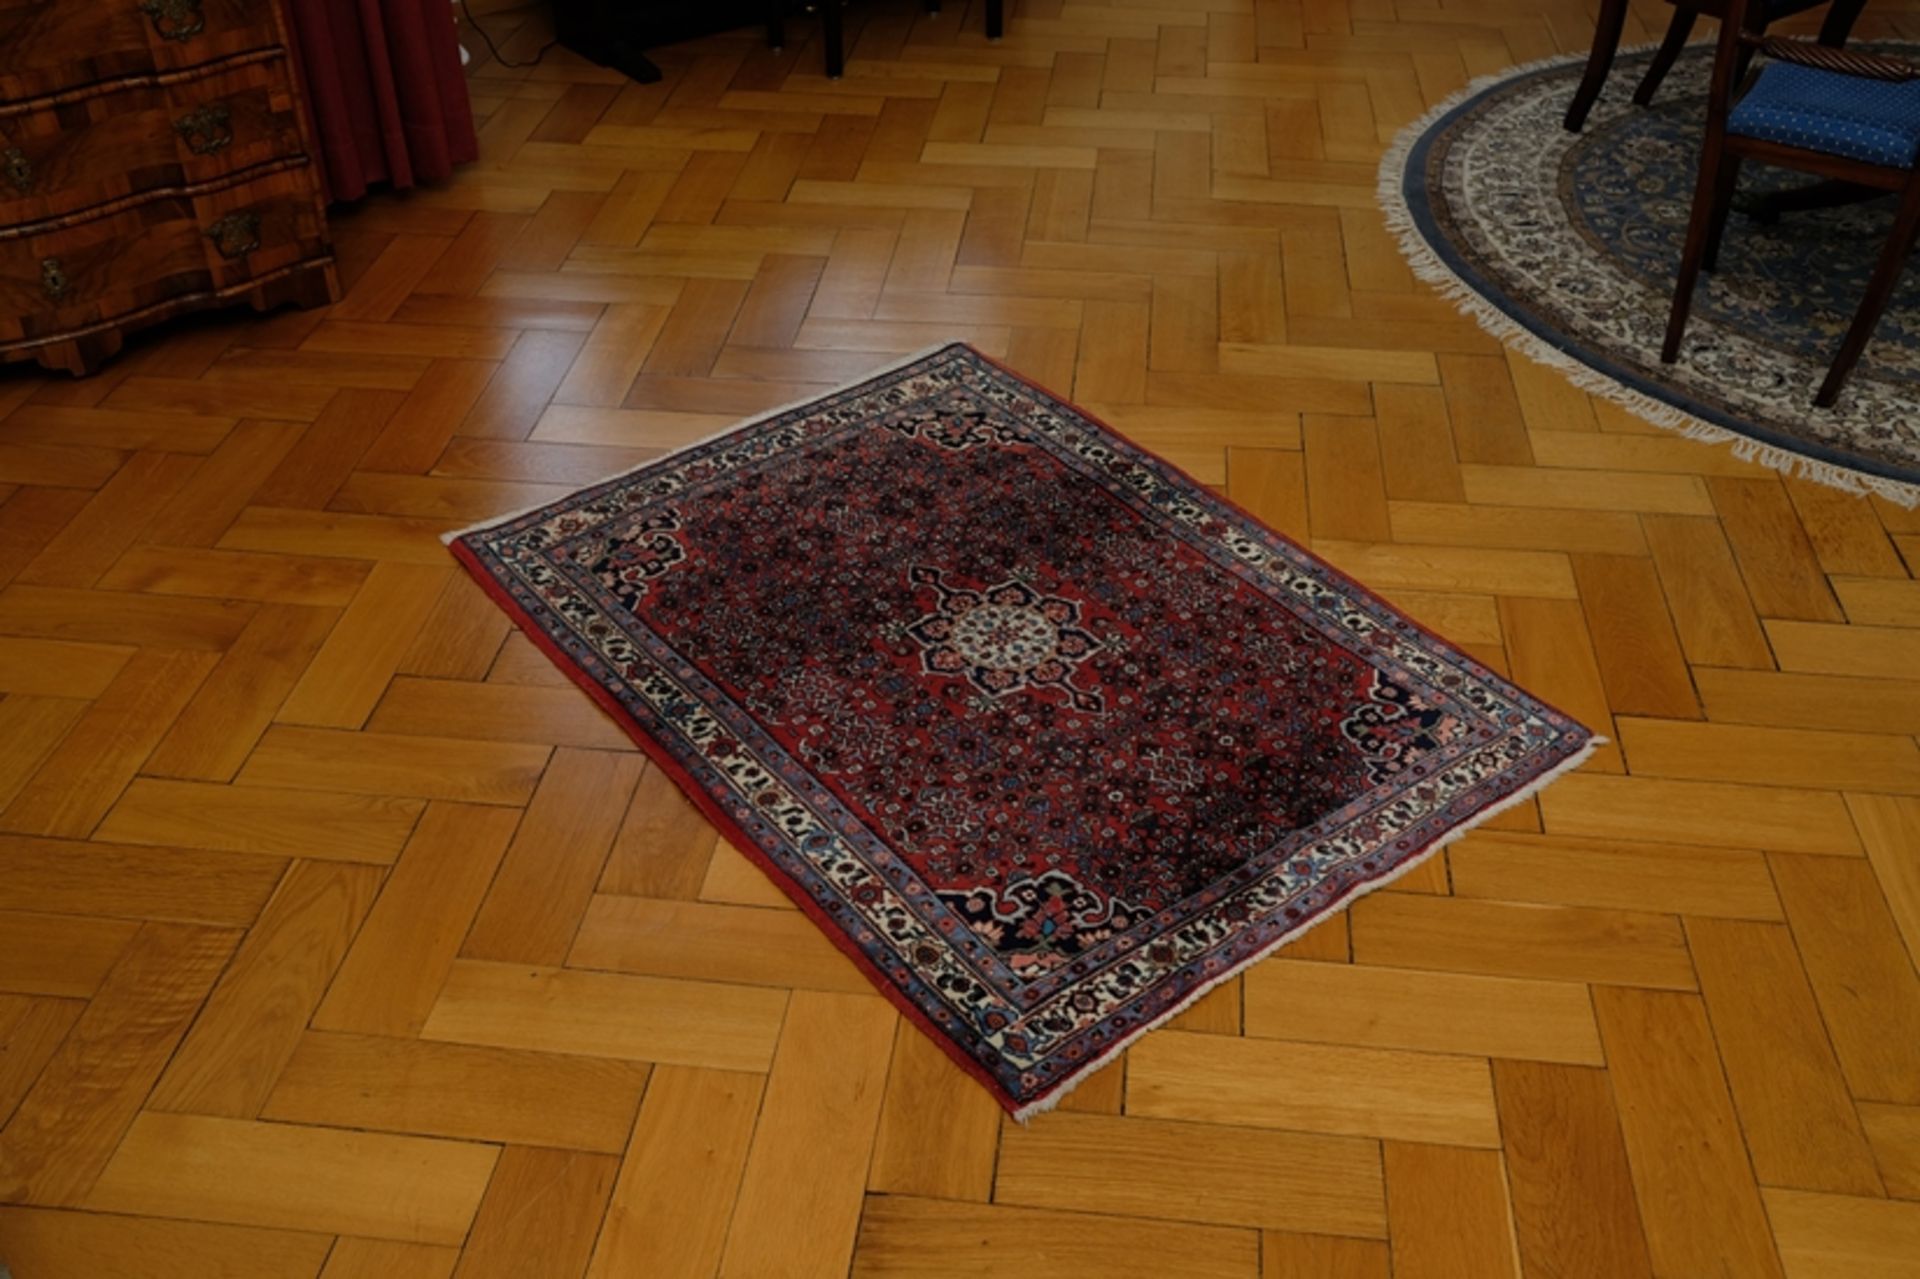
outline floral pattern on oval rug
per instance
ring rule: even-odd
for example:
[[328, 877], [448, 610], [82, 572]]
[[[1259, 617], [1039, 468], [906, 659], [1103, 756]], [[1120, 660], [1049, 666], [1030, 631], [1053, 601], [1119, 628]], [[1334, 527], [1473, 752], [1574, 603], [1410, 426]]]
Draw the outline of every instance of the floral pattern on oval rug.
[[[1649, 109], [1629, 102], [1649, 53], [1622, 54], [1582, 134], [1568, 134], [1560, 123], [1582, 71], [1584, 57], [1527, 66], [1476, 82], [1403, 132], [1381, 164], [1380, 202], [1417, 275], [1441, 288], [1492, 332], [1533, 358], [1566, 371], [1577, 384], [1652, 421], [1710, 441], [1731, 441], [1739, 454], [1852, 491], [1872, 491], [1911, 507], [1920, 497], [1920, 298], [1912, 273], [1893, 300], [1835, 409], [1818, 409], [1812, 399], [1859, 304], [1893, 217], [1891, 198], [1756, 223], [1737, 205], [1729, 220], [1717, 273], [1703, 274], [1679, 361], [1665, 366], [1658, 361], [1695, 183], [1711, 48], [1686, 51]], [[1741, 176], [1742, 200], [1813, 180], [1777, 167], [1747, 164]], [[1917, 46], [1866, 46], [1913, 58]]]
[[1017, 1115], [1042, 1109], [1130, 1041], [1284, 941], [1586, 758], [1592, 734], [1426, 631], [1332, 568], [1066, 404], [956, 343], [813, 402], [777, 412], [551, 504], [450, 537], [455, 554], [519, 623], [900, 1008]]

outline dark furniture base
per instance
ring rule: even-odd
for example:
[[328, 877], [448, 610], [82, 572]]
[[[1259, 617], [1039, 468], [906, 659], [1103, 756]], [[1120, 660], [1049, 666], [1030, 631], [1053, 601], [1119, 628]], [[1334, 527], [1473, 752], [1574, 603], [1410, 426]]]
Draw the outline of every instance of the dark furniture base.
[[[635, 0], [554, 0], [555, 34], [559, 42], [585, 58], [647, 84], [662, 79], [660, 70], [645, 54], [645, 49], [764, 22], [770, 46], [777, 49], [784, 44], [784, 21], [790, 0], [668, 0], [664, 3], [646, 3]], [[844, 72], [842, 25], [844, 0], [816, 0], [821, 20], [826, 75], [837, 80]], [[986, 36], [997, 41], [1004, 33], [1004, 0], [984, 0]], [[938, 12], [940, 0], [925, 0], [928, 12]]]

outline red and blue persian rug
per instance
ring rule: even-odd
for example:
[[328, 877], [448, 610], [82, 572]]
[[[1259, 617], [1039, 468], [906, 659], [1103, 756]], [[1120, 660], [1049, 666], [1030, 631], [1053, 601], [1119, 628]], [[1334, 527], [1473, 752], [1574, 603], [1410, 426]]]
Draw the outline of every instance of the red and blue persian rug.
[[584, 687], [898, 1006], [1019, 1117], [1048, 1107], [1090, 1071], [1213, 986], [1586, 757], [1592, 734], [1420, 627], [1334, 569], [1069, 405], [958, 344], [915, 357], [840, 392], [771, 414], [556, 502], [452, 536], [453, 552], [554, 660]]

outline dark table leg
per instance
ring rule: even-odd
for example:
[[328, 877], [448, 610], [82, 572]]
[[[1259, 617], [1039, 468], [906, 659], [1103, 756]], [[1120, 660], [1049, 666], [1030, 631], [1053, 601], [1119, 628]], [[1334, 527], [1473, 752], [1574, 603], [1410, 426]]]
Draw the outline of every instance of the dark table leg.
[[1581, 129], [1607, 78], [1622, 35], [1628, 6], [1626, 0], [1603, 0], [1592, 48], [1584, 75], [1564, 120], [1564, 126], [1568, 131], [1577, 132]]
[[1852, 28], [1865, 6], [1866, 0], [1834, 0], [1824, 20], [1818, 37], [1821, 44], [1837, 47], [1843, 46], [1849, 38]]
[[986, 0], [985, 28], [987, 39], [996, 40], [1002, 37], [1004, 29], [1004, 0]]
[[822, 37], [825, 48], [825, 75], [832, 80], [839, 80], [844, 74], [844, 59], [842, 23], [842, 0], [821, 0]]

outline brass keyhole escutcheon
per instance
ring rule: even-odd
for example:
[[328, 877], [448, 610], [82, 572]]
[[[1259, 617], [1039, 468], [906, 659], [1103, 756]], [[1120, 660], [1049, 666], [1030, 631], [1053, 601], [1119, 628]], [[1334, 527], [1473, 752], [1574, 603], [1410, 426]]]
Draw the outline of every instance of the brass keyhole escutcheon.
[[9, 183], [21, 194], [29, 193], [33, 184], [33, 176], [32, 165], [23, 151], [17, 147], [7, 147], [0, 155], [0, 162], [3, 162], [5, 176]]
[[138, 9], [147, 15], [156, 33], [166, 39], [184, 42], [205, 31], [205, 20], [202, 11], [202, 0], [139, 0]]
[[211, 155], [223, 150], [232, 143], [231, 112], [225, 103], [203, 105], [175, 120], [174, 128], [192, 152], [201, 155]]
[[43, 290], [50, 300], [58, 300], [68, 291], [69, 281], [59, 257], [47, 257], [41, 261], [41, 281]]
[[259, 248], [260, 218], [252, 212], [239, 212], [226, 215], [209, 225], [205, 233], [223, 257], [230, 259], [241, 257]]

